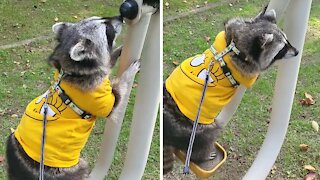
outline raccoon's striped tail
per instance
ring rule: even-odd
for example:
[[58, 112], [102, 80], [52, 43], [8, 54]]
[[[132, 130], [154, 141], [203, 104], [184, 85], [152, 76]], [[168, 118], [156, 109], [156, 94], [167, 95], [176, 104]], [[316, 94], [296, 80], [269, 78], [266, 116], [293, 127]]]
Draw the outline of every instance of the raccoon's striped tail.
[[174, 149], [173, 147], [164, 145], [163, 148], [163, 173], [164, 175], [170, 172], [171, 171], [172, 171], [174, 163], [174, 152], [173, 154]]

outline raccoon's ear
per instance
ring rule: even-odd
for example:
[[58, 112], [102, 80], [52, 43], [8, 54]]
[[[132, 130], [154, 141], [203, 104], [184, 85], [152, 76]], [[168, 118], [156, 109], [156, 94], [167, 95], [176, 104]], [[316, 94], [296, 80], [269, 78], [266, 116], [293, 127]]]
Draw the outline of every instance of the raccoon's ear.
[[268, 11], [264, 14], [264, 18], [268, 20], [273, 23], [276, 23], [276, 13], [274, 9], [272, 9]]
[[264, 48], [265, 45], [273, 41], [273, 34], [263, 34], [262, 37], [262, 43], [261, 47]]
[[66, 24], [62, 22], [59, 22], [55, 24], [52, 26], [52, 31], [56, 34], [57, 34], [61, 31], [59, 30], [63, 30], [66, 26]]
[[70, 52], [70, 56], [72, 60], [77, 61], [81, 61], [85, 59], [96, 59], [97, 57], [95, 53], [94, 55], [94, 49], [93, 51], [94, 46], [93, 42], [91, 40], [87, 39], [83, 39], [81, 40], [71, 48]]
[[55, 24], [52, 26], [52, 31], [57, 35], [58, 35], [65, 29], [69, 26], [74, 25], [71, 23], [59, 22]]
[[267, 7], [269, 6], [265, 6], [263, 10], [253, 19], [255, 20], [260, 19], [264, 19], [269, 21], [273, 23], [276, 23], [276, 13], [274, 9], [272, 9], [268, 11], [267, 12]]
[[263, 10], [253, 19], [255, 20], [260, 18], [263, 17], [267, 9], [268, 5], [264, 7]]

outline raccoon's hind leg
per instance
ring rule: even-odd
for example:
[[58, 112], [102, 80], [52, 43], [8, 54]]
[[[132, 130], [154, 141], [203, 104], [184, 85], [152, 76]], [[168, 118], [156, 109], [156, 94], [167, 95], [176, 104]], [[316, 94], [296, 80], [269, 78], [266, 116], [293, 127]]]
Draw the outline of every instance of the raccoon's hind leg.
[[174, 152], [173, 154], [174, 149], [173, 147], [164, 145], [163, 148], [163, 173], [164, 175], [172, 171], [174, 164]]
[[[8, 167], [8, 180], [34, 180], [38, 179], [39, 175], [39, 163], [28, 156], [14, 136], [14, 134], [11, 134], [8, 139], [7, 142], [6, 155]], [[78, 164], [74, 166], [67, 168], [57, 168], [53, 167], [45, 166], [44, 170], [44, 179], [49, 180], [72, 180], [76, 179], [79, 180], [83, 180], [87, 178], [89, 173], [88, 168], [88, 164], [84, 160], [80, 159]]]
[[6, 147], [6, 155], [7, 169], [8, 179], [11, 180], [16, 180], [33, 179], [37, 179], [38, 175], [38, 169], [37, 162], [33, 160], [26, 154], [21, 146], [14, 136], [14, 132], [8, 137]]
[[117, 78], [112, 81], [112, 92], [114, 93], [115, 97], [115, 104], [111, 113], [108, 117], [108, 119], [112, 120], [116, 123], [119, 116], [119, 115], [123, 113], [124, 110], [125, 112], [125, 107], [127, 103], [126, 100], [128, 100], [130, 93], [127, 89], [132, 86], [134, 80], [135, 74], [139, 71], [140, 67], [140, 61], [138, 60], [132, 63], [123, 73], [120, 78]]
[[209, 125], [204, 125], [200, 124], [198, 127], [195, 144], [194, 143], [193, 150], [191, 156], [191, 161], [195, 162], [195, 163], [203, 169], [208, 170], [210, 170], [214, 168], [217, 164], [221, 162], [224, 156], [224, 154], [219, 150], [218, 150], [214, 144], [219, 136], [222, 130], [223, 129], [216, 124], [217, 123], [213, 123]]

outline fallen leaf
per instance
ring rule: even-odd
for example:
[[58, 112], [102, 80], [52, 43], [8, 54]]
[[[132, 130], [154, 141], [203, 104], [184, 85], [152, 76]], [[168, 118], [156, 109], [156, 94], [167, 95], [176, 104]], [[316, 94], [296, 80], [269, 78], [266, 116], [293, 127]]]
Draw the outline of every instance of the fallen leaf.
[[304, 94], [306, 98], [312, 98], [310, 99], [314, 98], [309, 94], [305, 92], [305, 94]]
[[135, 88], [138, 86], [138, 83], [134, 83], [132, 87]]
[[19, 65], [20, 65], [20, 62], [14, 61], [13, 62], [14, 64]]
[[315, 172], [311, 172], [307, 174], [304, 178], [304, 180], [315, 180], [316, 178], [316, 173]]
[[205, 1], [204, 4], [207, 5], [208, 3], [208, 1]]
[[275, 174], [277, 167], [275, 166], [273, 166], [271, 170], [271, 174]]
[[205, 36], [205, 39], [208, 44], [211, 40], [212, 39], [208, 36]]
[[73, 18], [77, 19], [78, 17], [77, 16], [73, 16]]
[[13, 118], [17, 118], [19, 116], [16, 114], [12, 114], [11, 117]]
[[5, 157], [0, 155], [0, 163], [2, 163], [5, 159]]
[[25, 75], [26, 71], [22, 71], [21, 73], [20, 71], [20, 75], [21, 77]]
[[313, 166], [309, 165], [305, 165], [304, 168], [306, 170], [313, 172], [317, 171], [316, 170]]
[[47, 0], [42, 0], [39, 2], [43, 3], [46, 3]]
[[301, 100], [300, 99], [300, 104], [303, 105], [308, 105], [306, 106], [313, 105], [315, 102], [314, 98], [310, 95], [311, 94], [306, 93], [304, 94], [305, 96], [305, 98]]
[[16, 131], [12, 128], [10, 128], [10, 132], [13, 133]]
[[4, 115], [6, 113], [6, 109], [0, 109], [0, 116]]
[[196, 8], [200, 8], [200, 5], [196, 5]]
[[173, 61], [172, 63], [177, 66], [181, 63], [177, 61]]
[[185, 0], [182, 2], [187, 3], [187, 0]]
[[305, 144], [301, 144], [299, 145], [300, 149], [301, 150], [305, 152], [309, 149], [309, 145]]
[[166, 1], [165, 5], [168, 9], [170, 4], [167, 2]]
[[231, 152], [232, 150], [232, 152], [236, 150], [231, 146], [229, 148]]
[[232, 7], [233, 5], [234, 4], [230, 3], [229, 6]]
[[231, 156], [233, 159], [237, 159], [238, 158], [238, 154], [234, 152], [234, 153], [231, 154]]
[[314, 99], [310, 94], [306, 93], [305, 92], [305, 96], [308, 103], [312, 105], [315, 103]]
[[58, 17], [55, 17], [54, 20], [55, 22], [59, 21]]
[[314, 130], [317, 132], [319, 131], [319, 125], [316, 121], [312, 121], [311, 123]]
[[26, 89], [27, 87], [27, 85], [25, 84], [23, 84], [23, 88]]

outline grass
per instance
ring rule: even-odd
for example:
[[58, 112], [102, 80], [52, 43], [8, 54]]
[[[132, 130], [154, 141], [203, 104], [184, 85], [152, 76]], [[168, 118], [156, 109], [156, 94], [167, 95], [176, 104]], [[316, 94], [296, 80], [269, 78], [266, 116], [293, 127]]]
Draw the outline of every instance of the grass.
[[[53, 69], [45, 61], [52, 51], [54, 44], [53, 38], [47, 40], [41, 40], [27, 45], [5, 50], [0, 50], [0, 98], [1, 102], [0, 109], [0, 156], [5, 155], [5, 142], [11, 128], [15, 128], [19, 122], [19, 118], [21, 117], [28, 102], [48, 89], [52, 80]], [[5, 0], [0, 2], [0, 46], [31, 38], [37, 37], [41, 35], [51, 35], [51, 27], [55, 22], [56, 16], [60, 21], [75, 22], [86, 17], [95, 16], [113, 16], [118, 14], [118, 10], [121, 0], [105, 2], [101, 0], [87, 1], [83, 0], [77, 1], [71, 0], [65, 1], [61, 0], [55, 1], [31, 1]], [[135, 87], [132, 92], [121, 131], [113, 163], [106, 179], [118, 179], [123, 165], [130, 131], [130, 127], [136, 89]], [[156, 125], [146, 168], [142, 179], [159, 179], [160, 170], [159, 169], [160, 162], [159, 157], [160, 138], [159, 137], [159, 118]], [[101, 118], [97, 120], [95, 127], [92, 132], [86, 146], [82, 152], [82, 156], [89, 162], [90, 167], [93, 167], [99, 153], [99, 149], [104, 128], [105, 120]], [[5, 168], [5, 163], [0, 163], [0, 179], [6, 179]], [[122, 42], [121, 36], [118, 45]], [[18, 114], [18, 117], [13, 117]]]
[[[320, 147], [320, 133], [313, 130], [311, 126], [311, 121], [315, 121], [319, 123], [320, 105], [317, 101], [320, 97], [320, 86], [319, 81], [320, 63], [318, 60], [320, 49], [320, 42], [319, 38], [320, 30], [320, 1], [313, 1], [309, 24], [296, 90], [289, 126], [285, 141], [273, 169], [269, 174], [268, 179], [302, 179], [308, 173], [302, 166], [309, 164], [315, 167], [319, 177]], [[278, 68], [274, 67], [261, 75], [259, 79], [252, 89], [247, 91], [238, 110], [224, 131], [219, 141], [226, 149], [229, 155], [226, 163], [217, 172], [211, 179], [241, 179], [251, 165], [259, 149], [262, 144], [267, 130], [270, 113], [268, 110], [271, 106], [271, 102], [273, 95], [273, 89]], [[173, 61], [182, 62], [185, 58], [201, 53], [211, 45], [205, 41], [205, 36], [211, 37], [211, 44], [217, 33], [224, 29], [223, 22], [230, 18], [235, 16], [254, 17], [262, 8], [268, 2], [261, 0], [234, 1], [231, 6], [228, 1], [215, 8], [196, 14], [190, 14], [189, 16], [165, 23], [163, 28], [164, 34], [164, 58], [163, 63], [165, 79], [175, 67]], [[187, 2], [175, 1], [169, 1], [169, 7], [164, 7], [164, 18], [171, 16], [176, 16], [183, 12], [190, 11], [197, 8], [197, 5], [204, 6], [205, 0], [185, 1]], [[198, 179], [193, 174], [188, 177], [181, 176], [182, 168], [182, 163], [178, 162], [175, 165], [174, 173], [167, 177], [174, 179]], [[301, 106], [299, 100], [303, 99], [305, 92], [309, 93], [316, 99], [316, 103], [311, 106]], [[310, 147], [306, 153], [299, 150], [299, 144], [308, 144]], [[207, 1], [207, 3], [215, 3], [215, 1]]]

